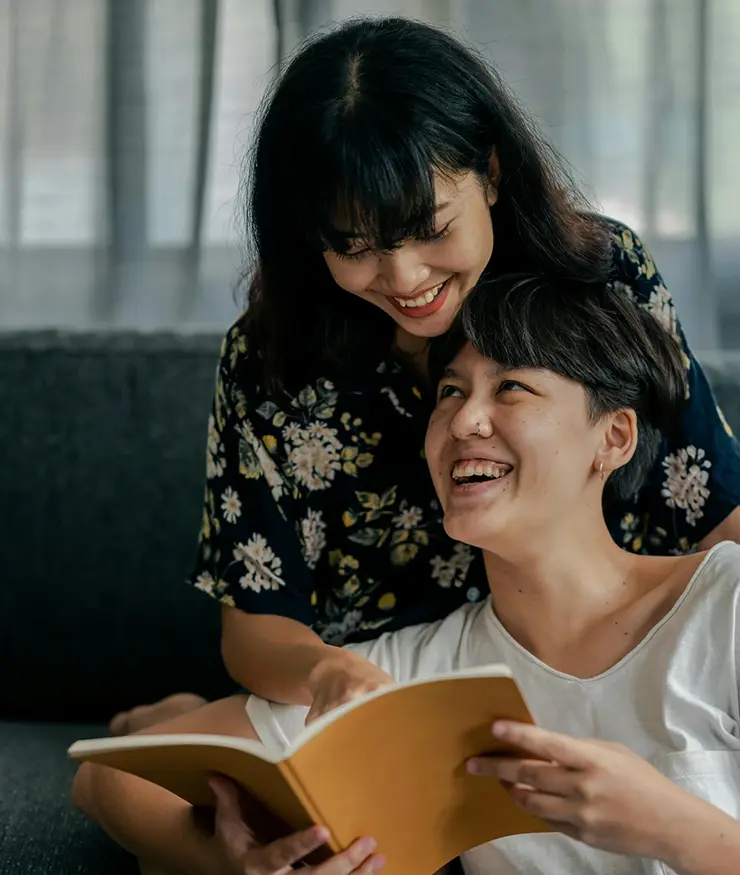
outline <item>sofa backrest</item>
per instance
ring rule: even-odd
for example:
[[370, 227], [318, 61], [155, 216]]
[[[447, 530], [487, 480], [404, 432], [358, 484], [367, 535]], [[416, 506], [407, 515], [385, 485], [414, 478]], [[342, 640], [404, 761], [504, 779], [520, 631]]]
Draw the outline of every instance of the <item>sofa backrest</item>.
[[220, 339], [210, 335], [111, 333], [19, 333], [0, 335], [0, 527], [0, 711], [5, 716], [97, 718], [129, 705], [187, 689], [212, 697], [233, 689], [220, 664], [220, 609], [216, 602], [184, 583], [194, 561], [202, 509], [206, 433]]
[[[176, 691], [191, 690], [211, 698], [234, 690], [220, 663], [220, 612], [217, 603], [184, 583], [193, 563], [202, 510], [206, 433], [220, 338], [212, 335], [114, 333], [34, 333], [0, 335], [0, 539], [0, 715], [94, 719]], [[740, 433], [740, 367], [709, 371], [718, 399], [735, 431]]]

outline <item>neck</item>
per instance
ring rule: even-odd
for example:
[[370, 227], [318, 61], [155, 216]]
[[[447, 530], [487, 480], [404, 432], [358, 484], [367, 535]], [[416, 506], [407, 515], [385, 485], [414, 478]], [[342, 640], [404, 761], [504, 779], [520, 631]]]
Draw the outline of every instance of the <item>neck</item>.
[[428, 368], [428, 362], [429, 338], [421, 337], [412, 334], [397, 326], [394, 346], [398, 353], [409, 362], [412, 368], [421, 375], [426, 376]]
[[548, 536], [538, 533], [511, 551], [500, 549], [484, 550], [485, 565], [491, 591], [494, 610], [508, 631], [523, 644], [536, 651], [534, 638], [539, 638], [541, 633], [566, 639], [585, 628], [598, 617], [634, 596], [635, 566], [640, 564], [640, 558], [622, 550], [614, 543], [600, 514], [598, 525], [580, 518], [579, 525], [570, 520]]

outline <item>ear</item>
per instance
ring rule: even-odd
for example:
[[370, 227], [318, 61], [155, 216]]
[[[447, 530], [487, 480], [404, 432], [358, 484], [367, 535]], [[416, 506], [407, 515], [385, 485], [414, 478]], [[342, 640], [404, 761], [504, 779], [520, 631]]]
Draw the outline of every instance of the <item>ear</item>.
[[494, 146], [489, 160], [488, 177], [486, 189], [486, 195], [489, 207], [491, 207], [497, 202], [498, 198], [500, 182], [500, 164], [496, 148]]
[[637, 417], [633, 409], [626, 409], [604, 416], [602, 438], [594, 462], [594, 470], [607, 476], [628, 463], [634, 454], [637, 445], [638, 433]]

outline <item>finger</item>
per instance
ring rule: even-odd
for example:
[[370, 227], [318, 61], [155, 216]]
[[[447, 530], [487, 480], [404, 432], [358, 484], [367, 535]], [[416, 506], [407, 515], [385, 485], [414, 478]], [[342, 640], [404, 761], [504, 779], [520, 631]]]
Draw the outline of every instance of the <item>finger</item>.
[[325, 827], [314, 826], [307, 829], [287, 836], [250, 852], [247, 871], [263, 871], [267, 873], [273, 873], [289, 867], [301, 860], [310, 853], [325, 844], [329, 838], [329, 832]]
[[475, 758], [468, 762], [468, 770], [473, 774], [497, 778], [501, 781], [513, 784], [524, 784], [541, 791], [562, 796], [570, 796], [574, 795], [577, 772], [548, 761], [534, 760], [524, 760], [515, 758], [490, 756]]
[[216, 810], [214, 826], [214, 832], [222, 841], [236, 853], [243, 854], [256, 843], [255, 835], [249, 824], [243, 819], [239, 802], [239, 789], [233, 782], [220, 776], [211, 776], [208, 782], [216, 798]]
[[560, 796], [540, 792], [515, 785], [507, 787], [508, 792], [519, 806], [541, 819], [557, 824], [560, 830], [560, 824], [568, 824], [575, 828], [578, 811], [577, 803]]
[[493, 727], [493, 734], [498, 738], [535, 755], [573, 769], [583, 769], [591, 763], [590, 752], [584, 740], [553, 732], [528, 724], [509, 721], [497, 721]]
[[229, 820], [241, 820], [241, 814], [239, 804], [239, 794], [238, 787], [230, 780], [219, 775], [214, 775], [208, 777], [208, 783], [216, 799], [217, 818]]
[[385, 857], [373, 853], [376, 846], [375, 840], [369, 837], [364, 837], [354, 842], [350, 847], [311, 870], [316, 875], [348, 875], [353, 872], [357, 875], [369, 875], [373, 872], [377, 872], [385, 863]]

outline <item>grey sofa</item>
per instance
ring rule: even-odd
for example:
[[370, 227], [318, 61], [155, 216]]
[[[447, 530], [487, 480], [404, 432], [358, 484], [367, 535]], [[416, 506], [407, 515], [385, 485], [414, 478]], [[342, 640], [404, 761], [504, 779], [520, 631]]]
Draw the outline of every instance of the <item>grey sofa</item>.
[[134, 861], [71, 808], [68, 798], [73, 768], [65, 759], [66, 746], [77, 738], [105, 733], [105, 722], [117, 710], [187, 688], [209, 697], [229, 694], [234, 688], [220, 665], [218, 605], [185, 584], [193, 559], [201, 512], [207, 421], [220, 340], [216, 335], [34, 334], [0, 335], [0, 586], [0, 871], [5, 875], [115, 875], [138, 871]]
[[[206, 427], [219, 344], [218, 336], [24, 333], [0, 336], [0, 577], [0, 871], [4, 875], [120, 875], [138, 872], [135, 862], [72, 809], [68, 795], [73, 769], [64, 749], [76, 738], [104, 733], [106, 720], [117, 710], [187, 688], [210, 698], [231, 693], [234, 688], [220, 665], [218, 606], [183, 583], [192, 562], [201, 512]], [[718, 397], [733, 427], [740, 430], [740, 372], [712, 371]]]

